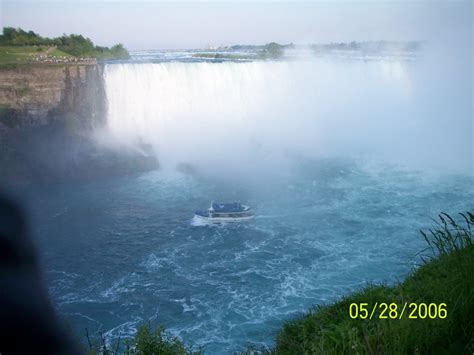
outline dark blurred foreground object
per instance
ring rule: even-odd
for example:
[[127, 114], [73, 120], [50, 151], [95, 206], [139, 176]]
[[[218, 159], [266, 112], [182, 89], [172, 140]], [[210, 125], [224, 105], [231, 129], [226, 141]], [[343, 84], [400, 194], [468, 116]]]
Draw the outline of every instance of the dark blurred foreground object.
[[42, 282], [39, 268], [34, 248], [28, 233], [28, 228], [23, 213], [15, 203], [0, 194], [0, 354], [79, 354], [80, 352], [69, 334], [63, 327], [53, 310]]

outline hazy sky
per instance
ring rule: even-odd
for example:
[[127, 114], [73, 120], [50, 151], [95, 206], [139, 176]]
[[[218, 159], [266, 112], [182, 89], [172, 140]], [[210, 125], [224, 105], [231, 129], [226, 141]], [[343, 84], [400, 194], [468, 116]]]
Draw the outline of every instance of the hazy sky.
[[107, 46], [121, 41], [128, 49], [179, 48], [202, 48], [208, 45], [244, 44], [260, 44], [272, 41], [302, 43], [361, 40], [432, 40], [449, 33], [463, 33], [472, 35], [472, 3], [453, 1], [440, 2], [426, 1], [402, 1], [380, 2], [376, 1], [288, 2], [273, 1], [253, 2], [245, 1], [237, 2], [225, 1], [205, 2], [201, 1], [175, 2], [147, 1], [67, 1], [1, 0], [0, 26], [13, 26], [32, 30], [44, 36], [56, 36], [66, 33], [79, 33], [89, 37], [97, 44]]

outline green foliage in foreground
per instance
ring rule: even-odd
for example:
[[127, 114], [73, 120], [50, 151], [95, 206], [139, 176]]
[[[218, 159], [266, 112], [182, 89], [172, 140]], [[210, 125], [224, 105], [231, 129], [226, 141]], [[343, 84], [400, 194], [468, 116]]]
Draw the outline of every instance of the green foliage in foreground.
[[107, 346], [105, 339], [101, 335], [100, 344], [92, 344], [88, 336], [89, 346], [89, 355], [111, 355], [115, 354], [136, 355], [198, 355], [202, 354], [202, 350], [194, 351], [190, 348], [186, 347], [178, 338], [168, 334], [163, 326], [158, 327], [153, 331], [149, 325], [143, 325], [138, 331], [134, 338], [125, 340], [122, 345], [120, 339], [112, 345]]
[[[93, 57], [101, 60], [116, 59], [126, 59], [130, 58], [128, 51], [120, 44], [115, 45], [110, 48], [99, 46], [95, 46], [91, 40], [80, 35], [70, 34], [55, 38], [46, 38], [39, 35], [32, 31], [25, 31], [20, 28], [4, 27], [2, 36], [0, 34], [0, 47], [17, 47], [16, 51], [10, 48], [9, 53], [12, 55], [19, 52], [20, 56], [31, 50], [25, 50], [25, 47], [34, 48], [33, 51], [41, 52], [41, 47], [52, 48], [57, 48], [49, 54], [59, 56], [63, 54], [79, 57]], [[12, 59], [7, 56], [3, 56], [3, 62], [7, 59]], [[2, 61], [2, 57], [0, 54], [0, 62]], [[17, 59], [14, 56], [13, 60]]]
[[[470, 213], [461, 214], [463, 221], [459, 224], [446, 214], [439, 215], [440, 221], [427, 233], [422, 232], [429, 245], [438, 256], [425, 263], [403, 282], [393, 287], [383, 286], [370, 286], [332, 305], [316, 308], [300, 319], [286, 323], [277, 338], [277, 344], [274, 353], [283, 354], [343, 354], [356, 353], [379, 354], [472, 353], [474, 349], [474, 249], [472, 231], [474, 224], [474, 215]], [[447, 303], [447, 319], [409, 319], [406, 315], [400, 319], [351, 319], [349, 315], [349, 306], [353, 303], [369, 303], [369, 308], [377, 302], [396, 303], [401, 306], [405, 303]]]

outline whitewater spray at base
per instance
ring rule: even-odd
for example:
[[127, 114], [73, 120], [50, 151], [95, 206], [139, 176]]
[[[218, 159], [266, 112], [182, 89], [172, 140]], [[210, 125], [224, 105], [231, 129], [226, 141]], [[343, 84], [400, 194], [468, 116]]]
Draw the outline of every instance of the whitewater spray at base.
[[[420, 69], [420, 63], [393, 58], [381, 60], [321, 59], [312, 60], [200, 63], [166, 62], [160, 63], [110, 64], [105, 66], [104, 76], [108, 107], [107, 126], [109, 131], [122, 142], [150, 144], [162, 167], [187, 164], [201, 168], [217, 167], [238, 173], [251, 169], [281, 170], [282, 164], [293, 157], [348, 157], [360, 154], [418, 167], [429, 162], [440, 161], [440, 155], [429, 147], [432, 140], [441, 136], [448, 130], [447, 112], [428, 104], [438, 92], [425, 82], [437, 77]], [[468, 139], [451, 140], [447, 139], [443, 149], [461, 160]], [[460, 110], [455, 119], [463, 120], [466, 116], [465, 107], [444, 105], [446, 111]], [[451, 158], [442, 163], [453, 165], [456, 160]]]

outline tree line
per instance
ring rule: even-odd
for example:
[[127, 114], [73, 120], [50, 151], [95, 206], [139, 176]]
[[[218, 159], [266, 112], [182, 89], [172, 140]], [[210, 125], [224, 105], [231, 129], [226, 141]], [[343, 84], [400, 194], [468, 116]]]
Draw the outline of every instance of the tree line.
[[32, 31], [26, 31], [20, 28], [4, 27], [2, 35], [0, 35], [0, 46], [54, 46], [66, 53], [75, 56], [90, 57], [94, 57], [98, 59], [127, 59], [131, 57], [122, 44], [117, 44], [111, 47], [99, 46], [93, 44], [92, 40], [81, 35], [72, 34], [68, 35], [64, 34], [60, 37], [52, 38], [43, 37]]

